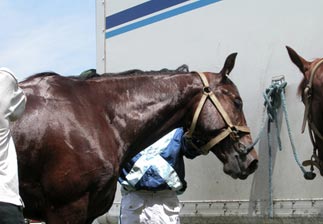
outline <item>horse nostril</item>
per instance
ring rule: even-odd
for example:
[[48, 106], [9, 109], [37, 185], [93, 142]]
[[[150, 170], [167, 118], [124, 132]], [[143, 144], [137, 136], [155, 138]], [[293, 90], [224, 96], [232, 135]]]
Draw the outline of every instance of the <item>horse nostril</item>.
[[255, 171], [258, 167], [258, 160], [256, 159], [254, 160], [249, 164], [248, 168], [251, 173]]

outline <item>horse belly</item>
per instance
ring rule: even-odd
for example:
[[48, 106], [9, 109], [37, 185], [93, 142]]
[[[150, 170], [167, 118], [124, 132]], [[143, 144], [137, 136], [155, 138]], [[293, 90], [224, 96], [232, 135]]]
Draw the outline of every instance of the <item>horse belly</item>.
[[105, 181], [101, 180], [102, 182], [97, 187], [97, 189], [95, 189], [91, 192], [90, 196], [89, 207], [88, 215], [94, 218], [94, 219], [101, 215], [102, 215], [107, 212], [108, 212], [112, 205], [115, 197], [117, 186], [117, 180], [118, 176], [114, 175], [114, 176]]
[[19, 184], [20, 186], [20, 193], [23, 200], [25, 206], [24, 211], [24, 215], [26, 218], [30, 218], [38, 220], [45, 220], [46, 206], [45, 198], [42, 191], [42, 188], [39, 182], [31, 182], [33, 183], [21, 181]]

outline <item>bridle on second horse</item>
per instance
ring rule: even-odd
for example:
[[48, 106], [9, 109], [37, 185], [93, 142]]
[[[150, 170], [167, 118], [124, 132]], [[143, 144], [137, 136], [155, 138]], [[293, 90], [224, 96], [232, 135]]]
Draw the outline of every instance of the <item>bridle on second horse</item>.
[[316, 136], [321, 140], [323, 141], [323, 137], [322, 133], [318, 130], [316, 126], [312, 120], [311, 106], [312, 100], [312, 92], [313, 94], [312, 85], [314, 76], [319, 66], [323, 63], [323, 59], [321, 59], [314, 67], [312, 71], [311, 72], [309, 81], [305, 88], [303, 92], [303, 101], [305, 106], [305, 110], [304, 115], [302, 127], [302, 132], [303, 134], [306, 126], [306, 122], [308, 122], [308, 128], [310, 137], [313, 147], [313, 155], [312, 155], [310, 160], [306, 160], [303, 162], [303, 166], [311, 166], [311, 170], [313, 171], [314, 170], [313, 166], [315, 166], [320, 170], [321, 176], [323, 173], [323, 162], [318, 158], [317, 151], [318, 149], [315, 137]]
[[239, 132], [249, 134], [251, 130], [246, 126], [241, 126], [233, 125], [228, 115], [222, 106], [220, 102], [210, 88], [208, 81], [204, 73], [197, 72], [203, 84], [203, 94], [195, 111], [189, 130], [185, 133], [185, 137], [191, 140], [194, 133], [198, 118], [200, 114], [207, 99], [209, 99], [218, 111], [222, 117], [227, 127], [222, 129], [220, 133], [216, 136], [210, 140], [207, 143], [200, 147], [196, 146], [196, 144], [192, 142], [193, 146], [200, 151], [200, 153], [205, 155], [209, 153], [210, 149], [220, 142], [228, 136], [229, 136], [232, 141], [236, 143], [239, 142], [239, 146], [243, 146], [243, 149], [239, 149], [239, 150], [235, 148], [239, 154], [246, 155], [251, 151], [253, 147], [246, 147], [241, 143], [239, 141], [240, 137]]

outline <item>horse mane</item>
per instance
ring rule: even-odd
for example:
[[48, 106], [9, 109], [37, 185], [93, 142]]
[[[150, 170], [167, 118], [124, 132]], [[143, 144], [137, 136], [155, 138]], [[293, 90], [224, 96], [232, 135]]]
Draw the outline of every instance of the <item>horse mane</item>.
[[40, 77], [55, 76], [61, 76], [57, 73], [53, 72], [40, 72], [42, 73], [37, 73], [26, 78], [25, 81], [29, 81], [28, 80]]
[[[171, 70], [166, 68], [159, 70], [145, 71], [137, 69], [133, 69], [117, 73], [107, 73], [101, 74], [101, 75], [96, 72], [96, 69], [90, 69], [86, 70], [79, 75], [75, 76], [67, 76], [65, 77], [70, 78], [80, 80], [87, 80], [92, 79], [97, 77], [112, 76], [122, 76], [120, 75], [127, 76], [143, 74], [160, 74], [165, 73], [169, 74], [182, 72], [184, 73], [189, 72], [189, 67], [185, 64], [184, 64], [175, 69], [176, 70]], [[40, 72], [42, 73], [37, 73], [26, 78], [25, 81], [36, 78], [40, 77], [55, 76], [61, 76], [60, 74], [53, 72]]]
[[[185, 64], [184, 64], [173, 70], [165, 68], [164, 68], [160, 70], [155, 70], [145, 71], [138, 69], [133, 69], [117, 73], [106, 73], [99, 75], [98, 72], [97, 74], [95, 69], [91, 69], [92, 73], [90, 73], [86, 76], [82, 77], [86, 79], [83, 80], [93, 79], [92, 78], [103, 76], [103, 77], [108, 76], [106, 77], [117, 76], [130, 76], [146, 74], [170, 74], [178, 73], [182, 72], [185, 73], [189, 72], [189, 67]], [[83, 74], [82, 72], [81, 75]]]

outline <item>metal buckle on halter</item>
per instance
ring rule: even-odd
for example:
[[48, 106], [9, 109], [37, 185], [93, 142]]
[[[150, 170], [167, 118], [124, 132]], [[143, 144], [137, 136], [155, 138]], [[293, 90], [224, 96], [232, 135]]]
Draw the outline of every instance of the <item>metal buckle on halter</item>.
[[210, 94], [212, 92], [209, 86], [205, 86], [204, 88], [203, 86], [203, 92], [207, 94]]
[[234, 127], [229, 127], [231, 133], [229, 134], [231, 139], [236, 142], [239, 141], [240, 136], [239, 135], [239, 130], [237, 130], [237, 128], [233, 126]]
[[304, 96], [308, 99], [312, 97], [312, 89], [310, 85], [309, 84], [305, 87], [304, 92]]

